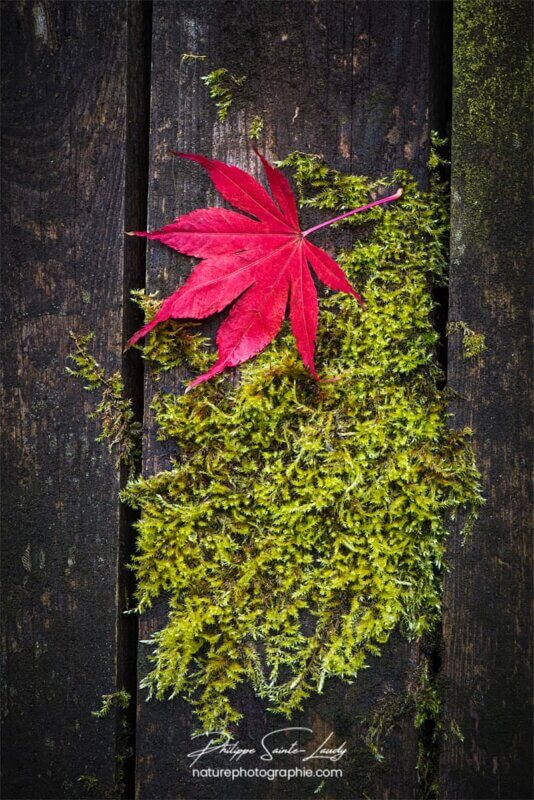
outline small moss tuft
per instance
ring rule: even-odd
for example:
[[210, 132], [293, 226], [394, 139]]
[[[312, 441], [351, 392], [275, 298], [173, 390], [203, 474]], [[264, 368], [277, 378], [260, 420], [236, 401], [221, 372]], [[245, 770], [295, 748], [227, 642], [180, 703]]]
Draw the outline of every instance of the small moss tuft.
[[463, 336], [462, 343], [463, 341], [464, 356], [466, 359], [478, 356], [486, 351], [485, 335], [474, 331], [462, 321], [447, 323], [447, 335], [450, 336], [459, 332]]
[[214, 100], [220, 121], [225, 121], [228, 115], [229, 109], [233, 102], [235, 88], [243, 85], [246, 79], [246, 76], [237, 77], [233, 75], [225, 68], [219, 68], [200, 78], [209, 88], [210, 97]]
[[263, 118], [259, 116], [255, 116], [251, 123], [248, 134], [250, 140], [258, 140], [262, 134], [264, 126], [264, 122]]
[[91, 712], [92, 716], [100, 719], [106, 717], [114, 706], [124, 710], [128, 707], [132, 699], [130, 694], [124, 688], [113, 693], [102, 695], [102, 704], [100, 709]]

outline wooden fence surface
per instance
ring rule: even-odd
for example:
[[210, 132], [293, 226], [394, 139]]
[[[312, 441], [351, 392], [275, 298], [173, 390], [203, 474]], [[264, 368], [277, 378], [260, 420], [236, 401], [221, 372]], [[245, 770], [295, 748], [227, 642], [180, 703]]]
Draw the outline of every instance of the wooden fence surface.
[[[168, 464], [168, 453], [155, 439], [149, 408], [153, 388], [136, 353], [122, 354], [122, 344], [138, 323], [128, 296], [133, 287], [168, 293], [190, 264], [171, 252], [123, 238], [124, 230], [159, 227], [171, 217], [214, 202], [208, 181], [170, 158], [171, 148], [211, 155], [258, 174], [247, 131], [255, 114], [264, 117], [261, 147], [272, 160], [297, 149], [320, 153], [335, 168], [378, 176], [406, 167], [425, 185], [430, 129], [450, 134], [451, 72], [454, 67], [452, 134], [452, 258], [449, 296], [442, 298], [442, 317], [464, 322], [486, 336], [487, 351], [480, 360], [465, 360], [459, 336], [449, 338], [447, 359], [455, 426], [471, 425], [487, 503], [468, 543], [451, 536], [441, 642], [409, 644], [396, 637], [351, 687], [333, 682], [291, 724], [313, 727], [316, 738], [331, 731], [350, 748], [343, 778], [327, 784], [319, 796], [331, 798], [417, 798], [417, 757], [433, 732], [416, 730], [409, 712], [397, 721], [386, 740], [383, 763], [376, 767], [363, 741], [361, 720], [386, 692], [405, 692], [423, 659], [438, 673], [445, 718], [436, 771], [442, 798], [526, 798], [531, 796], [531, 590], [530, 377], [531, 228], [527, 163], [531, 137], [526, 59], [532, 28], [532, 3], [462, 0], [453, 5], [439, 0], [184, 0], [169, 2], [57, 2], [37, 0], [2, 4], [3, 409], [2, 488], [2, 557], [4, 674], [2, 760], [5, 798], [136, 797], [147, 798], [310, 798], [310, 786], [280, 781], [194, 781], [186, 756], [194, 724], [184, 701], [146, 702], [143, 690], [127, 715], [128, 733], [117, 710], [101, 721], [91, 716], [102, 694], [135, 687], [147, 668], [145, 639], [163, 623], [163, 603], [138, 621], [124, 613], [131, 581], [124, 567], [135, 540], [130, 519], [117, 498], [125, 478], [97, 437], [93, 398], [65, 376], [70, 331], [95, 331], [95, 355], [108, 371], [120, 370], [144, 424], [143, 470], [148, 474]], [[218, 66], [248, 77], [226, 122], [221, 122], [201, 76]], [[238, 700], [246, 712], [239, 736], [254, 741], [278, 725], [247, 690]], [[184, 53], [205, 54], [204, 61], [181, 59]]]

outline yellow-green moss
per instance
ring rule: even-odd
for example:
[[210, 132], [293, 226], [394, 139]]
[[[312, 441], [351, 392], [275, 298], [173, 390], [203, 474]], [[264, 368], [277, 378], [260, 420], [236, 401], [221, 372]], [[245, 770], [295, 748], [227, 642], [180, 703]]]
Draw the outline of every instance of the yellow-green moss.
[[250, 125], [248, 135], [250, 140], [258, 140], [263, 132], [264, 124], [264, 119], [260, 116], [255, 116], [252, 121]]
[[[455, 4], [455, 43], [454, 56], [455, 78], [455, 99], [461, 113], [456, 115], [455, 124], [456, 132], [473, 137], [479, 146], [489, 145], [493, 150], [499, 142], [504, 148], [525, 149], [529, 142], [522, 141], [517, 127], [518, 117], [527, 114], [530, 106], [530, 84], [527, 79], [528, 68], [532, 66], [532, 50], [530, 41], [525, 35], [525, 24], [528, 32], [528, 4], [521, 0], [507, 0], [506, 4], [498, 0], [459, 0]], [[510, 132], [510, 141], [495, 138], [495, 129]]]
[[453, 163], [453, 183], [461, 191], [452, 208], [460, 201], [469, 208], [469, 215], [462, 215], [462, 228], [468, 224], [477, 228], [491, 224], [506, 230], [515, 212], [512, 204], [496, 205], [494, 196], [497, 175], [504, 181], [508, 180], [512, 170], [520, 175], [530, 150], [531, 128], [531, 77], [534, 64], [531, 31], [531, 6], [523, 0], [458, 0], [454, 4], [454, 60], [453, 123], [455, 147], [463, 155]]
[[91, 712], [93, 717], [100, 718], [107, 717], [114, 706], [124, 710], [130, 705], [132, 699], [130, 693], [123, 689], [117, 691], [109, 694], [102, 694], [102, 703], [100, 709]]
[[[332, 676], [351, 681], [396, 627], [412, 638], [430, 629], [440, 612], [440, 574], [446, 535], [445, 519], [459, 507], [480, 505], [479, 478], [469, 444], [469, 430], [450, 432], [444, 396], [436, 387], [441, 375], [435, 356], [437, 334], [429, 320], [432, 305], [428, 282], [442, 280], [446, 264], [447, 202], [440, 188], [424, 193], [407, 173], [397, 171], [390, 181], [343, 175], [328, 169], [319, 158], [296, 153], [284, 162], [293, 170], [303, 205], [336, 213], [358, 206], [388, 185], [403, 185], [404, 195], [394, 206], [376, 208], [343, 224], [355, 234], [352, 247], [335, 255], [351, 281], [365, 295], [367, 310], [363, 312], [351, 297], [337, 294], [322, 298], [316, 356], [324, 382], [317, 384], [301, 364], [289, 327], [260, 355], [243, 366], [237, 385], [228, 373], [182, 396], [157, 392], [153, 405], [160, 438], [176, 442], [175, 459], [168, 470], [129, 482], [123, 499], [140, 511], [135, 569], [139, 612], [145, 610], [161, 594], [169, 595], [170, 610], [167, 622], [151, 639], [153, 669], [142, 682], [157, 697], [183, 695], [195, 705], [201, 729], [223, 730], [241, 717], [232, 702], [233, 691], [244, 681], [250, 681], [272, 710], [288, 715]], [[205, 341], [178, 323], [168, 323], [151, 334], [143, 353], [159, 370], [177, 366], [199, 373], [214, 359]], [[152, 297], [143, 301], [148, 317], [154, 315], [158, 302]]]
[[98, 392], [101, 397], [100, 403], [91, 416], [100, 419], [102, 431], [96, 441], [107, 441], [110, 450], [116, 450], [117, 454], [116, 464], [117, 468], [123, 463], [131, 477], [134, 473], [141, 453], [141, 424], [136, 420], [131, 400], [125, 396], [125, 390], [121, 375], [117, 372], [108, 377], [102, 367], [88, 351], [88, 346], [93, 337], [93, 333], [80, 337], [71, 331], [70, 336], [75, 346], [75, 351], [68, 357], [73, 363], [73, 367], [67, 367], [67, 372], [83, 381], [85, 390]]
[[225, 121], [228, 115], [229, 109], [233, 102], [235, 88], [243, 85], [246, 79], [246, 76], [237, 77], [233, 75], [225, 68], [219, 68], [200, 78], [209, 88], [210, 97], [215, 101], [218, 117], [221, 121]]
[[474, 331], [463, 321], [457, 321], [447, 323], [447, 335], [450, 336], [458, 333], [462, 335], [462, 341], [465, 358], [470, 358], [481, 355], [486, 350], [485, 335]]

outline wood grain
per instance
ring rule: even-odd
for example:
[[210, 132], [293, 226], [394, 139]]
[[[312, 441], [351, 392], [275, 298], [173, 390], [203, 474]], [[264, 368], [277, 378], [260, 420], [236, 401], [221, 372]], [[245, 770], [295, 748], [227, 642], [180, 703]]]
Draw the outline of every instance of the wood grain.
[[[212, 155], [260, 174], [246, 133], [255, 114], [264, 118], [264, 134], [258, 145], [274, 160], [296, 149], [322, 154], [329, 164], [344, 171], [358, 171], [378, 176], [401, 166], [410, 169], [423, 183], [428, 152], [429, 70], [429, 5], [424, 2], [204, 2], [155, 2], [153, 14], [149, 222], [152, 229], [192, 209], [217, 202], [208, 180], [197, 169], [169, 157], [170, 148]], [[395, 639], [351, 687], [332, 682], [290, 724], [313, 726], [315, 738], [333, 731], [338, 744], [347, 739], [349, 748], [343, 779], [327, 780], [320, 796], [339, 799], [361, 797], [364, 789], [374, 798], [408, 798], [415, 797], [417, 740], [410, 717], [398, 719], [385, 746], [385, 764], [378, 770], [361, 738], [361, 721], [385, 695], [404, 693], [420, 657], [417, 649]], [[194, 725], [189, 708], [181, 701], [146, 703], [141, 691], [138, 710], [137, 797], [148, 798], [309, 798], [321, 780], [292, 782], [243, 779], [238, 781], [193, 779], [186, 758]], [[193, 263], [161, 246], [149, 245], [147, 289], [168, 293], [187, 275]], [[200, 76], [220, 66], [248, 79], [236, 95], [226, 123], [220, 122]], [[270, 730], [284, 726], [284, 721], [270, 716], [248, 690], [242, 690], [239, 701], [246, 715], [237, 736], [249, 745]], [[144, 422], [149, 433], [143, 466], [148, 475], [167, 466], [169, 453], [155, 440], [152, 418], [148, 412]], [[140, 621], [140, 640], [146, 639], [166, 621], [163, 601]], [[147, 672], [146, 646], [140, 644], [139, 676]], [[181, 60], [184, 52], [207, 56], [205, 60]], [[149, 407], [153, 386], [147, 377], [145, 407]], [[168, 389], [177, 389], [179, 384], [169, 379]]]
[[[530, 178], [524, 157], [532, 148], [530, 73], [528, 64], [533, 8], [531, 3], [463, 2], [456, 4], [455, 27], [452, 192], [452, 253], [449, 314], [452, 321], [463, 321], [486, 337], [487, 351], [479, 358], [466, 359], [459, 335], [449, 338], [449, 384], [457, 395], [452, 407], [454, 426], [469, 425], [474, 431], [474, 443], [487, 502], [469, 540], [463, 546], [459, 533], [452, 540], [448, 556], [452, 569], [445, 581], [443, 680], [446, 737], [441, 750], [441, 790], [443, 798], [532, 798], [532, 602], [532, 444], [531, 440], [532, 370], [531, 321], [532, 276]], [[460, 730], [463, 741], [450, 728]]]
[[[335, 168], [378, 176], [404, 166], [425, 183], [429, 124], [444, 131], [448, 121], [450, 3], [421, 0], [179, 0], [171, 3], [34, 1], [2, 5], [2, 270], [3, 284], [2, 549], [4, 684], [2, 735], [3, 796], [10, 798], [132, 797], [133, 768], [121, 775], [124, 744], [117, 713], [100, 722], [91, 717], [103, 693], [135, 685], [136, 620], [122, 615], [131, 586], [122, 567], [132, 548], [131, 517], [117, 503], [122, 477], [104, 446], [93, 442], [99, 425], [88, 418], [96, 402], [64, 374], [69, 329], [95, 332], [95, 354], [108, 371], [120, 369], [139, 412], [145, 402], [144, 471], [164, 470], [173, 449], [156, 441], [149, 405], [154, 390], [148, 375], [142, 387], [139, 358], [121, 355], [123, 339], [139, 326], [127, 293], [144, 282], [144, 243], [123, 237], [124, 229], [145, 227], [147, 190], [150, 227], [157, 227], [180, 213], [219, 202], [207, 178], [196, 167], [171, 159], [170, 147], [213, 155], [260, 175], [247, 133], [256, 114], [265, 120], [259, 147], [273, 160], [295, 149], [319, 153]], [[445, 706], [440, 758], [441, 796], [446, 800], [531, 797], [531, 524], [530, 365], [531, 228], [525, 155], [531, 146], [525, 55], [532, 25], [532, 5], [524, 0], [459, 0], [456, 4], [450, 317], [486, 335], [487, 350], [480, 359], [465, 359], [460, 337], [450, 337], [448, 355], [455, 427], [470, 424], [488, 502], [470, 540], [463, 546], [458, 533], [451, 542], [445, 588], [441, 690]], [[336, 742], [348, 741], [343, 778], [327, 780], [317, 796], [332, 798], [414, 798], [418, 739], [410, 714], [399, 714], [384, 745], [385, 761], [378, 767], [362, 740], [366, 718], [391, 697], [404, 697], [428, 652], [394, 638], [351, 688], [333, 681], [290, 724], [311, 727], [315, 744], [333, 731]], [[141, 691], [137, 703], [137, 798], [247, 798], [310, 798], [321, 781], [194, 780], [186, 758], [194, 725], [189, 707], [181, 701], [147, 703]], [[146, 276], [148, 289], [168, 293], [188, 274], [193, 262], [151, 243]], [[200, 76], [220, 66], [246, 78], [224, 123], [220, 121]], [[249, 747], [285, 721], [273, 718], [245, 687], [237, 700], [246, 715], [237, 735]], [[166, 623], [163, 600], [140, 621], [140, 641]], [[147, 646], [140, 644], [139, 677], [148, 671]], [[181, 60], [184, 52], [207, 56], [205, 60]], [[177, 376], [166, 376], [169, 390], [178, 389]], [[150, 154], [147, 138], [150, 100]]]
[[131, 285], [132, 249], [125, 255], [123, 242], [127, 156], [127, 116], [137, 126], [135, 106], [127, 103], [129, 34], [136, 12], [123, 3], [9, 2], [2, 9], [3, 91], [2, 95], [3, 321], [3, 397], [2, 516], [4, 616], [3, 633], [6, 687], [3, 705], [3, 796], [11, 798], [67, 798], [110, 795], [118, 779], [119, 729], [116, 711], [98, 722], [90, 713], [101, 705], [101, 696], [124, 685], [119, 646], [122, 634], [122, 561], [124, 522], [118, 499], [119, 475], [105, 446], [94, 441], [100, 425], [89, 418], [97, 400], [65, 373], [66, 358], [72, 347], [67, 333], [95, 331], [95, 355], [110, 372], [121, 368], [125, 290]]

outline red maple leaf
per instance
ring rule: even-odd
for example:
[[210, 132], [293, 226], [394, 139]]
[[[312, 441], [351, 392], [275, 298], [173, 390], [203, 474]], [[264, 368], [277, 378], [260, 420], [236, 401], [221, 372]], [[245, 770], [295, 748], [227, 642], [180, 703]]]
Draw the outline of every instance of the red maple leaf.
[[158, 240], [181, 253], [203, 259], [194, 269], [183, 285], [165, 300], [153, 319], [133, 335], [128, 344], [132, 345], [163, 321], [170, 319], [202, 319], [222, 310], [236, 301], [217, 332], [218, 359], [209, 370], [191, 382], [189, 389], [228, 368], [239, 365], [263, 350], [278, 333], [285, 317], [288, 300], [291, 325], [301, 359], [317, 380], [314, 355], [318, 315], [317, 294], [310, 268], [321, 282], [334, 290], [349, 293], [363, 306], [362, 298], [352, 287], [340, 267], [326, 252], [312, 244], [307, 238], [312, 232], [365, 209], [397, 199], [403, 191], [353, 210], [302, 232], [299, 225], [296, 201], [287, 179], [255, 150], [262, 162], [272, 196], [251, 176], [239, 168], [199, 155], [180, 153], [175, 154], [200, 164], [207, 172], [217, 190], [230, 204], [251, 216], [220, 208], [199, 209], [180, 217], [160, 230], [152, 232], [134, 232], [135, 235]]

